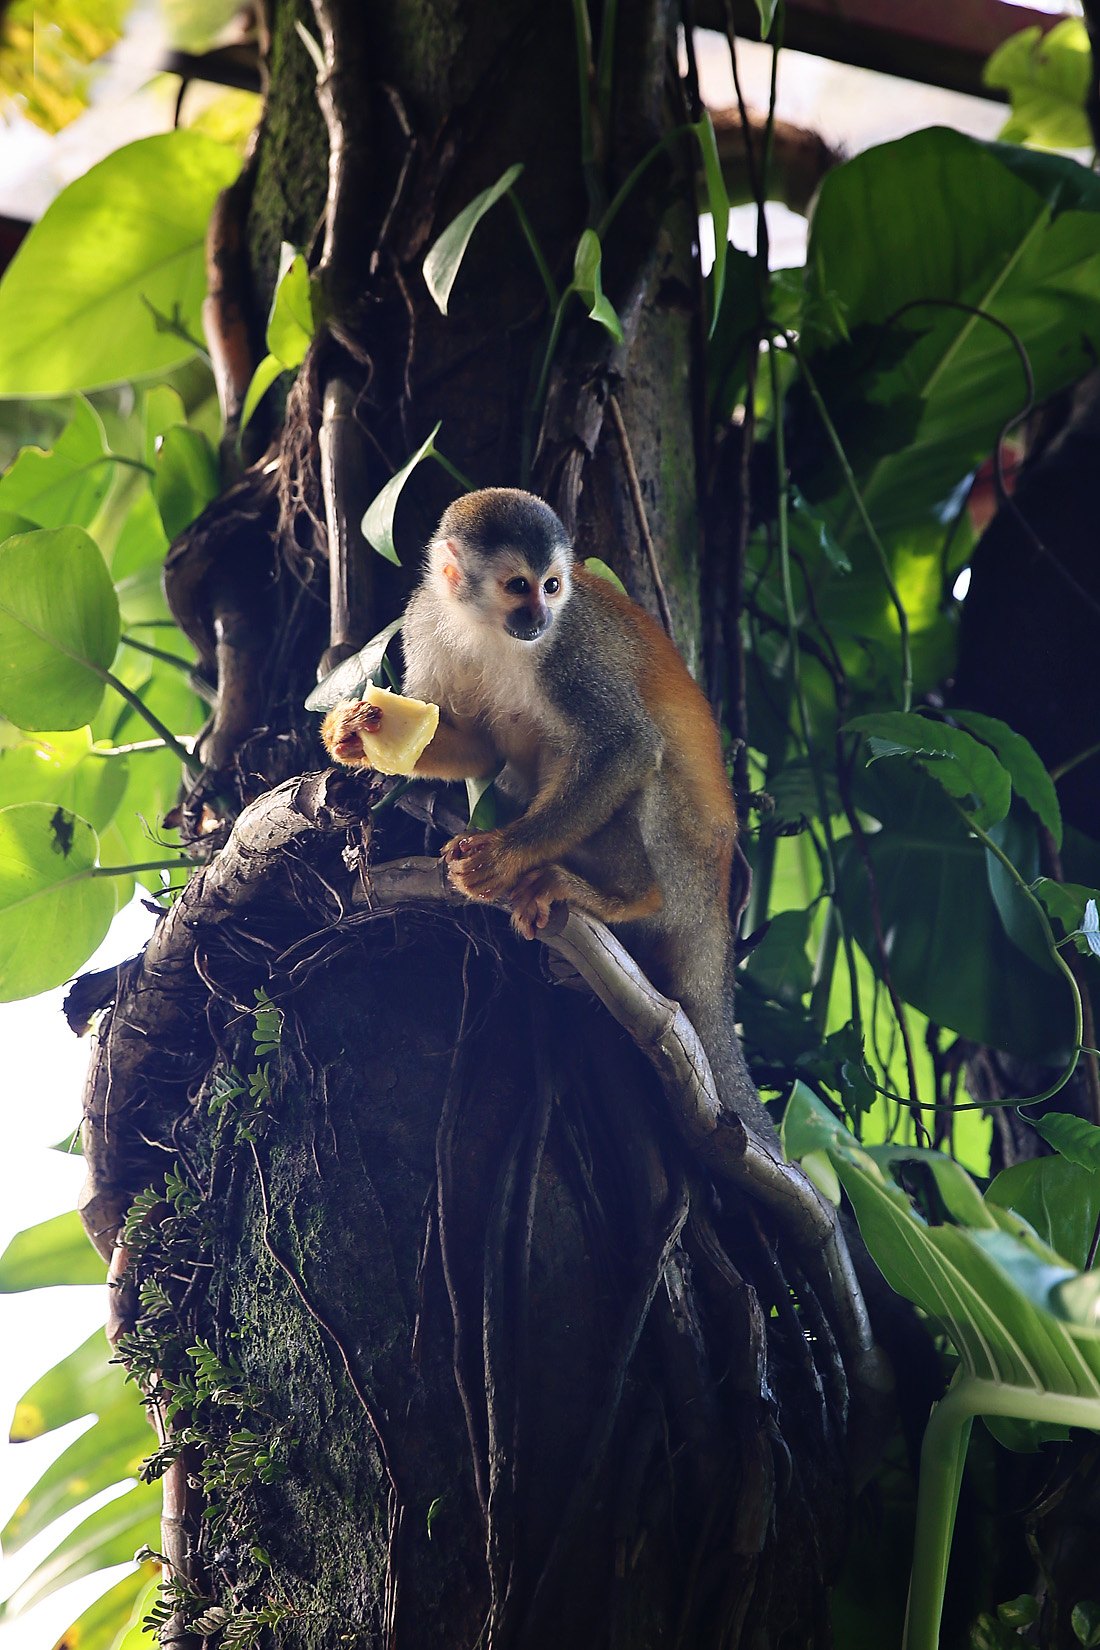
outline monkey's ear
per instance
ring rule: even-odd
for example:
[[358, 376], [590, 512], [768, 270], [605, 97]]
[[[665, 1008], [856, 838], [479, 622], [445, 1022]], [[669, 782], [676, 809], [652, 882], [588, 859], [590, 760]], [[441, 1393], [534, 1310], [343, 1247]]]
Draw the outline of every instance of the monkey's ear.
[[440, 567], [443, 576], [447, 581], [453, 591], [457, 591], [463, 582], [463, 574], [459, 563], [456, 542], [452, 539], [447, 539], [442, 541], [439, 547], [442, 553]]

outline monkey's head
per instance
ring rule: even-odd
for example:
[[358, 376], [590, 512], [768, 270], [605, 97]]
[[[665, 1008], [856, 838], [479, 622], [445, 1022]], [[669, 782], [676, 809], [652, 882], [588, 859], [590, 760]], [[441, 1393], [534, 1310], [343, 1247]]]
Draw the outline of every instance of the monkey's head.
[[573, 551], [564, 526], [551, 508], [536, 496], [518, 489], [493, 488], [467, 494], [449, 506], [429, 547], [428, 578], [466, 620], [501, 630], [518, 642], [533, 643], [547, 636], [570, 592]]

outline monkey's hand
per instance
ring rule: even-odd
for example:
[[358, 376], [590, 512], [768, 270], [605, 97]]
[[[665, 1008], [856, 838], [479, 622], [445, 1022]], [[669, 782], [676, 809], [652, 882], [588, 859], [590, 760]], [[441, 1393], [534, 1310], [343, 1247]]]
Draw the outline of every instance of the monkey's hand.
[[508, 898], [528, 866], [528, 862], [510, 842], [506, 830], [496, 829], [487, 832], [456, 836], [442, 850], [451, 882], [469, 898], [489, 902], [503, 901]]
[[368, 738], [380, 730], [382, 722], [382, 710], [378, 706], [361, 700], [339, 704], [326, 715], [321, 730], [321, 738], [332, 757], [341, 764], [353, 767], [372, 767], [372, 762], [364, 742], [364, 734]]
[[526, 873], [510, 892], [513, 928], [525, 939], [532, 940], [547, 925], [553, 905], [567, 898], [567, 891], [558, 867], [552, 865], [535, 868]]

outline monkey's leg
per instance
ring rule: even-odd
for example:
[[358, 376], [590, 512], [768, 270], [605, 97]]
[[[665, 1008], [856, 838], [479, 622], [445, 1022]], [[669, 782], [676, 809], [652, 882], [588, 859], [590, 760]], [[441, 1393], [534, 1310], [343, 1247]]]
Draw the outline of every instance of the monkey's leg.
[[660, 889], [654, 881], [640, 881], [634, 889], [602, 891], [578, 874], [555, 863], [528, 871], [510, 892], [513, 925], [524, 938], [533, 939], [537, 931], [546, 926], [553, 903], [567, 900], [573, 909], [586, 912], [609, 924], [620, 923], [652, 915], [661, 908], [662, 900]]

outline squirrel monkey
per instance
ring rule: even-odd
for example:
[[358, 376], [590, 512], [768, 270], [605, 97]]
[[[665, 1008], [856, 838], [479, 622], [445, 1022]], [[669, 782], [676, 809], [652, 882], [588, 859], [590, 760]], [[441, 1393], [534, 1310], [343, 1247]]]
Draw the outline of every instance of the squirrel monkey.
[[[448, 508], [428, 549], [426, 570], [403, 619], [404, 693], [439, 705], [440, 725], [413, 769], [419, 777], [447, 780], [488, 777], [507, 764], [497, 784], [525, 810], [501, 828], [454, 838], [443, 850], [451, 881], [472, 899], [507, 902], [519, 934], [532, 939], [560, 900], [611, 925], [659, 989], [682, 1002], [709, 1054], [720, 1091], [759, 1125], [767, 1119], [750, 1086], [729, 1020], [733, 954], [727, 899], [738, 823], [718, 733], [708, 704], [665, 632], [614, 586], [577, 565], [563, 523], [545, 502], [521, 490], [494, 488], [467, 494]], [[378, 707], [355, 701], [329, 712], [321, 734], [332, 757], [348, 766], [370, 766], [370, 738], [380, 725]]]

